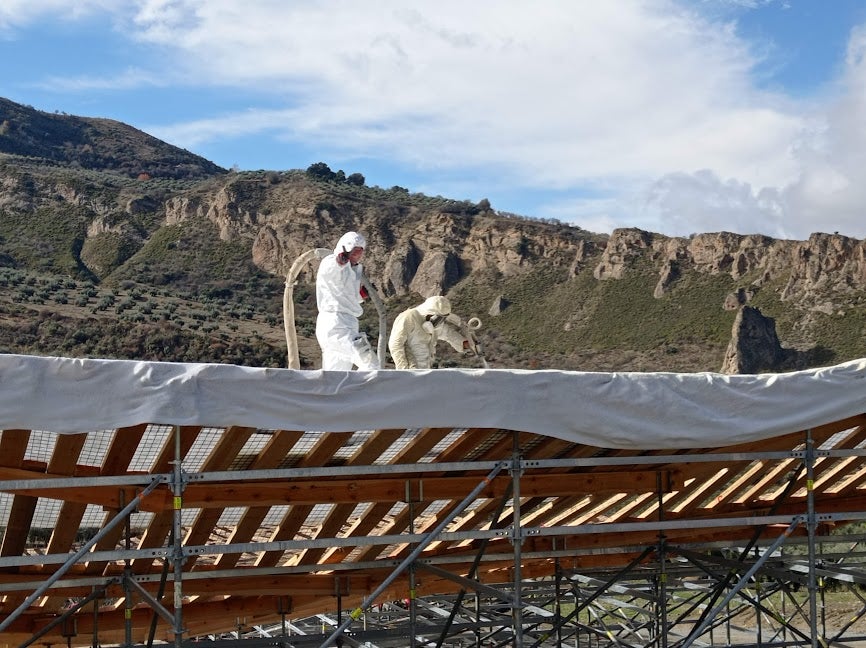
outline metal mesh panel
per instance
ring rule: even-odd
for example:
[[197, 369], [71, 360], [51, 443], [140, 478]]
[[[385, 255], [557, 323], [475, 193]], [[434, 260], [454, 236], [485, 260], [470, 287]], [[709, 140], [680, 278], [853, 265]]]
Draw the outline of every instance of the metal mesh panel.
[[173, 432], [173, 427], [164, 425], [148, 425], [142, 438], [130, 463], [130, 470], [136, 472], [153, 472], [155, 463]]
[[334, 506], [333, 504], [316, 504], [312, 509], [306, 519], [305, 525], [315, 527], [321, 525], [327, 518], [328, 514], [333, 510]]
[[325, 433], [323, 432], [305, 432], [280, 464], [280, 468], [289, 468], [297, 466], [300, 461], [313, 449]]
[[470, 460], [485, 456], [490, 449], [501, 442], [506, 435], [512, 434], [500, 431], [491, 435], [483, 442], [474, 447], [472, 451], [468, 453], [465, 459]]
[[398, 516], [406, 509], [408, 505], [403, 502], [396, 502], [386, 516], [384, 516], [383, 521], [387, 523], [393, 522], [394, 519]]
[[449, 433], [429, 450], [419, 461], [419, 463], [431, 463], [453, 444], [459, 440], [468, 431], [464, 428], [459, 428], [453, 430]]
[[290, 508], [288, 505], [272, 506], [263, 520], [262, 525], [265, 526], [275, 526], [280, 524]]
[[373, 507], [373, 503], [359, 503], [347, 518], [345, 523], [338, 534], [338, 536], [344, 537], [348, 535], [352, 528], [363, 518], [367, 511]]
[[273, 430], [259, 430], [251, 435], [238, 455], [229, 466], [229, 470], [242, 470], [250, 468], [272, 438]]
[[217, 523], [217, 526], [236, 526], [248, 509], [247, 507], [230, 507], [225, 509], [224, 509]]
[[80, 464], [101, 467], [103, 463], [105, 456], [115, 434], [115, 430], [102, 430], [90, 432], [84, 445], [78, 463]]
[[199, 515], [202, 509], [199, 508], [193, 508], [189, 509], [183, 509], [181, 515], [181, 521], [183, 526], [188, 527], [192, 525]]
[[14, 497], [12, 494], [3, 492], [4, 493], [0, 493], [0, 524], [4, 529], [8, 524], [11, 507]]
[[415, 439], [421, 434], [421, 428], [414, 428], [412, 429], [407, 429], [404, 434], [400, 437], [384, 452], [373, 462], [378, 465], [393, 463], [398, 455]]
[[372, 430], [356, 431], [346, 444], [345, 444], [334, 454], [333, 463], [338, 465], [345, 463], [357, 452], [358, 448], [364, 444], [374, 433]]
[[53, 453], [57, 438], [57, 434], [52, 432], [35, 430], [30, 433], [27, 448], [23, 457], [27, 461], [49, 462]]
[[155, 514], [150, 512], [136, 512], [130, 515], [130, 525], [131, 529], [140, 531], [143, 530], [149, 526], [153, 519]]
[[92, 504], [88, 504], [80, 523], [80, 528], [88, 528], [101, 527], [106, 520], [108, 513], [100, 506]]
[[30, 528], [48, 528], [53, 529], [56, 525], [57, 517], [63, 503], [62, 500], [58, 500], [46, 498], [39, 498], [35, 510], [32, 523]]
[[197, 472], [201, 470], [207, 458], [221, 438], [225, 431], [225, 428], [204, 428], [198, 436], [196, 440], [183, 460], [183, 469], [189, 472]]
[[830, 437], [823, 443], [819, 445], [819, 449], [825, 450], [832, 449], [843, 444], [844, 442], [857, 428], [850, 428], [843, 431], [838, 432]]

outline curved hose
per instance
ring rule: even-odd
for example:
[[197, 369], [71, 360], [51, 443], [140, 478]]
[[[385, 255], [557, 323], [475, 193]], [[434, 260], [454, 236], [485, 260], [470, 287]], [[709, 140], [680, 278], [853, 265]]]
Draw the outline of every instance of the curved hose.
[[370, 282], [366, 275], [362, 273], [361, 282], [366, 289], [377, 311], [379, 322], [379, 331], [377, 349], [378, 360], [380, 369], [384, 368], [386, 349], [387, 349], [387, 319], [384, 304], [376, 289]]
[[324, 248], [316, 248], [301, 254], [294, 262], [287, 273], [283, 301], [284, 326], [287, 344], [287, 365], [289, 369], [300, 369], [300, 363], [295, 321], [293, 298], [293, 288], [299, 273], [304, 266], [315, 258], [321, 259], [330, 254], [331, 250]]
[[[287, 368], [292, 369], [300, 369], [300, 363], [294, 312], [293, 295], [293, 288], [299, 274], [304, 266], [315, 258], [320, 260], [333, 252], [325, 248], [315, 248], [303, 253], [295, 260], [287, 273], [283, 301], [284, 327], [287, 345]], [[375, 306], [379, 319], [378, 356], [380, 369], [384, 366], [384, 360], [387, 347], [387, 320], [384, 305], [377, 291], [366, 276], [362, 274], [361, 280]]]
[[468, 335], [475, 354], [479, 359], [485, 369], [489, 368], [489, 366], [483, 352], [483, 347], [476, 337], [473, 332], [481, 328], [482, 324], [481, 320], [477, 317], [472, 317], [467, 322]]
[[487, 369], [489, 366], [484, 355], [483, 347], [474, 333], [482, 327], [482, 321], [477, 317], [473, 317], [464, 322], [457, 314], [451, 313], [446, 318], [442, 329], [439, 335], [440, 339], [448, 342], [459, 354], [467, 350], [481, 362], [483, 368]]

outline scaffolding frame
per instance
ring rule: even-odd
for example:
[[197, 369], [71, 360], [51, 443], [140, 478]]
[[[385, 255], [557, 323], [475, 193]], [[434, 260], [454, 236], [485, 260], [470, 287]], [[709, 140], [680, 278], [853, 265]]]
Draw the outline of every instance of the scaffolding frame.
[[[162, 642], [260, 645], [481, 646], [678, 646], [715, 645], [720, 632], [728, 645], [826, 645], [864, 638], [865, 601], [856, 588], [865, 582], [859, 535], [841, 536], [849, 550], [839, 553], [829, 528], [866, 518], [863, 416], [754, 444], [680, 453], [611, 451], [511, 430], [415, 429], [336, 433], [149, 425], [113, 430], [94, 470], [79, 461], [89, 435], [56, 435], [43, 463], [26, 456], [34, 438], [44, 445], [47, 432], [4, 430], [0, 435], [0, 491], [8, 497], [0, 565], [0, 635], [21, 646], [53, 642], [86, 647], [108, 640], [131, 646]], [[59, 525], [42, 550], [34, 546], [41, 502], [61, 501], [57, 520], [84, 527], [84, 506], [101, 505], [106, 512], [99, 529], [83, 542]], [[849, 588], [860, 605], [847, 623], [828, 630], [824, 597], [830, 585]], [[279, 523], [267, 528], [265, 510], [287, 509]], [[135, 453], [155, 457], [145, 470], [133, 470]], [[228, 527], [220, 522], [231, 508], [243, 508]], [[133, 520], [144, 512], [152, 517], [146, 525]], [[268, 439], [249, 447], [255, 434]]]

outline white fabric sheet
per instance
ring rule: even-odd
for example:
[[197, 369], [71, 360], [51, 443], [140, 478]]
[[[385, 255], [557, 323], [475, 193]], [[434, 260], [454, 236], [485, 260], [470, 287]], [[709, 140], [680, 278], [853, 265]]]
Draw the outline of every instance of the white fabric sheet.
[[0, 429], [24, 428], [69, 433], [123, 427], [144, 423], [225, 427], [230, 425], [310, 431], [346, 431], [419, 427], [498, 428], [536, 433], [600, 447], [630, 449], [654, 449], [716, 447], [799, 431], [866, 412], [866, 359], [795, 373], [732, 376], [712, 373], [653, 373], [443, 369], [423, 371], [347, 371], [333, 372], [251, 368], [229, 365], [59, 358], [0, 354]]

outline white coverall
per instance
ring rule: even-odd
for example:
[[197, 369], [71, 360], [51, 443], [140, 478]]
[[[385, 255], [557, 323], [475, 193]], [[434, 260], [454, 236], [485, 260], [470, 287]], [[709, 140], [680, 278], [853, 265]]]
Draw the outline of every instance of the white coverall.
[[[389, 339], [389, 350], [397, 369], [430, 369], [435, 357], [435, 348], [439, 333], [445, 318], [451, 313], [451, 305], [447, 298], [440, 296], [429, 297], [419, 306], [408, 309], [399, 314], [395, 320]], [[438, 316], [442, 319], [436, 327], [427, 317]]]
[[365, 248], [365, 237], [355, 232], [348, 232], [341, 237], [331, 254], [323, 258], [318, 268], [316, 280], [316, 293], [318, 312], [316, 324], [316, 338], [322, 350], [322, 369], [327, 370], [350, 370], [354, 365], [363, 370], [379, 369], [379, 362], [365, 335], [359, 332], [358, 317], [363, 314], [363, 299], [360, 292], [363, 269], [360, 263], [353, 265], [347, 262], [341, 266], [337, 261], [337, 255], [344, 251], [350, 252], [355, 247]]

